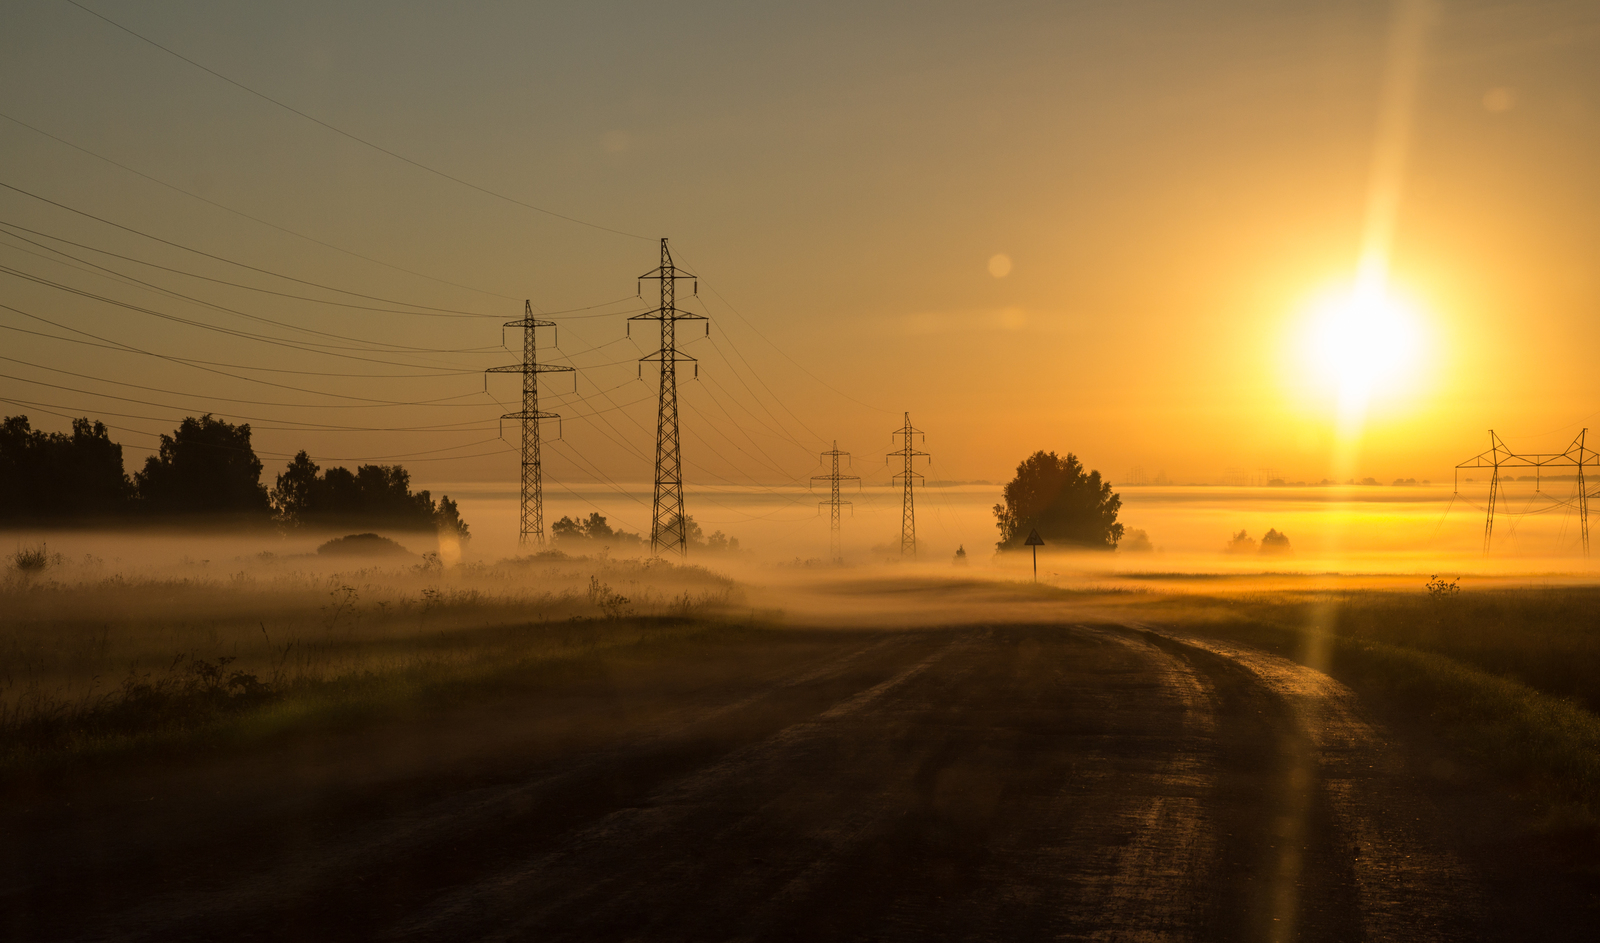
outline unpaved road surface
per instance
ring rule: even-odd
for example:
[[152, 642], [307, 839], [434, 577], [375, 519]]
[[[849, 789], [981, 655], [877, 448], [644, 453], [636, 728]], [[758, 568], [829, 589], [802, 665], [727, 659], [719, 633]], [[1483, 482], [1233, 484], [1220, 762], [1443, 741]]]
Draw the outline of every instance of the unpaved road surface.
[[1137, 627], [991, 626], [904, 632], [772, 632], [554, 675], [520, 693], [345, 731], [292, 738], [242, 754], [175, 760], [150, 771], [89, 774], [19, 790], [0, 813], [0, 937], [13, 940], [1210, 940], [1458, 940], [1563, 938], [1580, 918], [1565, 898], [1534, 902], [1474, 862], [1493, 855], [1411, 775], [1404, 751], [1349, 690], [1318, 672], [1242, 646]]

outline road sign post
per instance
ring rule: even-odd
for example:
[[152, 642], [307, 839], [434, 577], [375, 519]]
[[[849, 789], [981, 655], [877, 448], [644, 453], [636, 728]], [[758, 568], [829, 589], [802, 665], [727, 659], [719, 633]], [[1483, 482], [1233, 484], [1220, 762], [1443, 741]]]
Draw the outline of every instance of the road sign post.
[[1036, 529], [1030, 529], [1030, 533], [1024, 544], [1032, 548], [1033, 560], [1033, 578], [1035, 583], [1037, 583], [1037, 548], [1045, 543], [1044, 542]]

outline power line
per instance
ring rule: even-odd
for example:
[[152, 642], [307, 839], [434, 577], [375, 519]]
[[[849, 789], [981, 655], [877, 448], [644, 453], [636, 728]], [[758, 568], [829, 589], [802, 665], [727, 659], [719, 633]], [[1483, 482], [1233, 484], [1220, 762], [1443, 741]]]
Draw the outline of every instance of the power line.
[[[370, 348], [346, 348], [310, 342], [292, 342], [287, 339], [232, 329], [180, 317], [50, 281], [0, 265], [0, 272], [70, 293], [161, 319], [197, 328], [266, 344], [334, 358], [409, 367], [426, 366], [410, 363], [382, 360], [336, 352], [342, 350], [370, 350]], [[68, 330], [77, 330], [46, 321]]]
[[[302, 327], [295, 324], [245, 312], [156, 285], [56, 250], [48, 249], [106, 273], [99, 277], [116, 276], [112, 280], [122, 280], [171, 297], [234, 316], [303, 333], [352, 342], [363, 346], [349, 348], [307, 340], [302, 343], [337, 350], [360, 350], [374, 352], [409, 351], [428, 353], [481, 353], [492, 351], [494, 347], [464, 348], [455, 349], [394, 344]], [[123, 303], [17, 269], [0, 265], [0, 271], [53, 288], [116, 304]], [[173, 316], [157, 315], [207, 329], [219, 329], [203, 323], [190, 321]], [[85, 272], [92, 275], [99, 273]]]
[[[310, 371], [237, 364], [155, 354], [122, 345], [115, 342], [101, 343], [29, 330], [6, 324], [0, 324], [1, 329], [58, 341], [126, 353], [136, 353], [190, 366], [201, 365], [286, 374], [344, 378], [430, 378], [452, 376], [479, 375], [479, 370], [450, 370], [422, 365], [403, 365], [437, 372], [399, 374], [339, 373], [324, 371]], [[0, 304], [7, 309], [67, 330], [73, 329]], [[220, 374], [251, 382], [258, 382], [251, 378]]]
[[[107, 393], [90, 391], [53, 383], [8, 375], [0, 373], [0, 378], [79, 394], [185, 412], [188, 408]], [[372, 403], [347, 406], [336, 408], [362, 408], [366, 406], [380, 406], [384, 407], [403, 406], [413, 407], [420, 406], [477, 406], [477, 404], [460, 404], [448, 403], [441, 400], [432, 402], [398, 403]], [[306, 425], [333, 430], [343, 430], [349, 428], [345, 426], [317, 424]], [[256, 421], [282, 421], [241, 415], [240, 418]], [[459, 399], [463, 396], [456, 396], [445, 399]]]
[[892, 411], [860, 401], [837, 389], [812, 373], [786, 351], [768, 338], [751, 322], [740, 313], [716, 288], [714, 283], [708, 281], [708, 289], [714, 297], [723, 304], [760, 338], [814, 381], [843, 398], [864, 407], [892, 415]]
[[[240, 399], [211, 394], [198, 394], [153, 387], [79, 373], [41, 364], [0, 355], [2, 360], [73, 377], [169, 395], [208, 399], [240, 404], [288, 408], [349, 409], [359, 408], [443, 405], [442, 400], [424, 401], [390, 401], [368, 400], [354, 404], [304, 403], [288, 403]], [[102, 395], [91, 391], [74, 390], [89, 395]], [[4, 377], [25, 382], [37, 382], [20, 378]], [[338, 396], [339, 394], [317, 393], [324, 396]], [[454, 396], [447, 399], [457, 399], [462, 397]]]
[[[45, 403], [0, 396], [0, 401], [18, 406], [37, 409], [56, 416], [70, 420], [77, 417], [65, 406], [59, 404]], [[324, 458], [325, 461], [371, 461], [429, 455], [437, 452], [469, 447], [470, 443], [436, 450], [385, 456], [337, 456]], [[444, 461], [503, 454], [504, 450], [436, 458], [420, 458], [415, 461]], [[99, 410], [98, 414], [155, 422], [170, 421], [165, 419]], [[159, 439], [160, 434], [107, 423], [107, 427], [132, 434]], [[292, 458], [293, 454], [258, 450], [254, 450], [258, 456], [276, 459]], [[487, 439], [474, 445], [497, 440]]]
[[0, 112], [0, 117], [50, 139], [156, 184], [245, 219], [364, 261], [430, 281], [511, 301], [517, 300], [510, 296], [433, 276], [364, 255], [257, 217], [184, 189], [140, 171], [25, 122], [11, 115]]
[[109, 226], [183, 251], [273, 277], [350, 296], [428, 311], [486, 317], [483, 313], [456, 309], [440, 308], [414, 304], [329, 286], [244, 263], [178, 243], [73, 207], [10, 184], [0, 182], [0, 187]]
[[[206, 362], [173, 357], [139, 348], [50, 320], [4, 303], [0, 303], [0, 309], [8, 310], [40, 322], [103, 342], [113, 349], [119, 349], [185, 365], [201, 371], [266, 386], [318, 395], [342, 395], [295, 387], [253, 377], [242, 376], [200, 365]], [[344, 356], [348, 359], [399, 366], [412, 366], [416, 365], [334, 354], [324, 354], [328, 356]], [[361, 397], [346, 397], [352, 399], [361, 399]], [[319, 351], [307, 351], [314, 353], [324, 353]], [[10, 328], [9, 324], [0, 326]], [[286, 344], [281, 346], [294, 347]]]
[[[288, 293], [207, 276], [90, 246], [4, 220], [0, 220], [0, 227], [29, 233], [82, 249], [167, 272], [226, 286], [289, 299], [365, 311], [399, 314], [420, 317], [483, 319], [494, 316], [486, 314], [468, 314], [434, 311], [418, 311], [362, 305]], [[105, 267], [13, 232], [13, 237], [64, 257], [73, 259], [106, 272], [111, 272], [160, 290], [166, 290]]]
[[67, 2], [142, 41], [188, 64], [246, 92], [333, 132], [412, 166], [482, 193], [549, 216], [587, 227], [635, 239], [648, 238], [549, 210], [500, 193], [427, 165], [344, 130], [263, 93], [181, 54], [74, 0]]

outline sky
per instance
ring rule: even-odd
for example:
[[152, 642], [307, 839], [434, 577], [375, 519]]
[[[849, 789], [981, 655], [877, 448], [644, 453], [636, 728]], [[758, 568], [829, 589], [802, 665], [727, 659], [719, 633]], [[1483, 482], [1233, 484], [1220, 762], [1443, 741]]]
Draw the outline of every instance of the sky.
[[[887, 482], [891, 435], [909, 411], [934, 480], [1003, 481], [1032, 450], [1072, 451], [1117, 482], [1136, 468], [1180, 482], [1220, 482], [1263, 471], [1288, 478], [1449, 478], [1452, 465], [1486, 448], [1489, 427], [1519, 449], [1557, 451], [1599, 415], [1600, 7], [1582, 2], [1175, 2], [938, 4], [276, 3], [19, 0], [0, 8], [0, 406], [53, 430], [82, 414], [108, 422], [134, 468], [186, 414], [250, 422], [270, 479], [302, 447], [323, 464], [404, 463], [422, 487], [516, 481], [515, 379], [481, 372], [517, 360], [524, 298], [560, 326], [539, 332], [543, 357], [578, 371], [544, 378], [547, 487], [630, 487], [652, 476], [656, 373], [636, 360], [656, 349], [635, 292], [668, 236], [676, 262], [699, 277], [683, 307], [709, 317], [710, 336], [684, 326], [683, 449], [688, 489], [804, 485], [835, 441], [870, 484]], [[1385, 291], [1404, 314], [1408, 350], [1349, 418], [1314, 338], [1318, 302], [1354, 283], [1380, 216]], [[1354, 339], [1359, 350], [1394, 342], [1382, 331]]]

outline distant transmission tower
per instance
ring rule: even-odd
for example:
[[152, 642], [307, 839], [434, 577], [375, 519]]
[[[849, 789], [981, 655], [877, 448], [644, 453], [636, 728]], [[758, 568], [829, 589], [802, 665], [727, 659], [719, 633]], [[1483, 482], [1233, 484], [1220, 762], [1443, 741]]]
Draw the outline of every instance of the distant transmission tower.
[[667, 550], [686, 557], [687, 548], [676, 376], [676, 363], [695, 362], [695, 358], [679, 353], [676, 348], [675, 325], [680, 320], [707, 320], [703, 316], [679, 312], [675, 304], [675, 281], [696, 277], [674, 266], [666, 238], [660, 239], [661, 261], [658, 268], [640, 276], [640, 280], [657, 278], [660, 282], [660, 307], [627, 319], [660, 321], [660, 348], [655, 353], [639, 358], [641, 364], [647, 361], [660, 363], [660, 373], [651, 549], [655, 556]]
[[850, 453], [838, 450], [836, 439], [832, 451], [820, 453], [824, 457], [832, 457], [831, 474], [827, 475], [812, 476], [812, 481], [823, 480], [830, 482], [831, 487], [829, 504], [830, 510], [830, 549], [831, 559], [836, 563], [843, 563], [841, 536], [841, 504], [851, 504], [851, 502], [841, 502], [840, 491], [841, 482], [845, 480], [859, 480], [858, 476], [840, 474], [840, 457], [849, 457]]
[[928, 453], [914, 450], [913, 445], [913, 435], [924, 435], [921, 431], [913, 428], [907, 411], [903, 428], [894, 432], [892, 436], [904, 436], [902, 449], [887, 454], [886, 459], [901, 455], [904, 460], [904, 470], [892, 476], [903, 481], [903, 499], [901, 549], [902, 556], [909, 554], [914, 557], [916, 553], [915, 516], [914, 512], [913, 489], [914, 480], [924, 476], [914, 472], [913, 466], [915, 457], [928, 457]]
[[524, 330], [523, 359], [519, 364], [488, 368], [487, 373], [520, 373], [522, 377], [522, 407], [520, 411], [502, 415], [501, 420], [512, 418], [521, 420], [521, 477], [519, 547], [531, 542], [542, 545], [544, 541], [539, 419], [559, 419], [558, 414], [538, 411], [537, 374], [544, 372], [573, 372], [573, 367], [539, 364], [537, 358], [536, 328], [555, 327], [555, 322], [537, 319], [533, 315], [530, 301], [525, 301], [525, 318], [507, 322], [503, 327], [520, 327]]
[[1535, 469], [1535, 491], [1541, 490], [1543, 471], [1548, 468], [1574, 468], [1576, 472], [1576, 503], [1582, 552], [1586, 558], [1590, 553], [1590, 537], [1587, 516], [1589, 498], [1600, 494], [1590, 495], [1585, 469], [1600, 465], [1600, 454], [1586, 445], [1587, 428], [1583, 428], [1564, 453], [1514, 453], [1493, 430], [1489, 430], [1491, 449], [1456, 465], [1456, 493], [1459, 493], [1460, 471], [1464, 469], [1491, 469], [1483, 542], [1484, 554], [1491, 551], [1497, 505], [1507, 500], [1499, 494], [1502, 480], [1514, 481], [1514, 473], [1502, 476], [1502, 468]]

